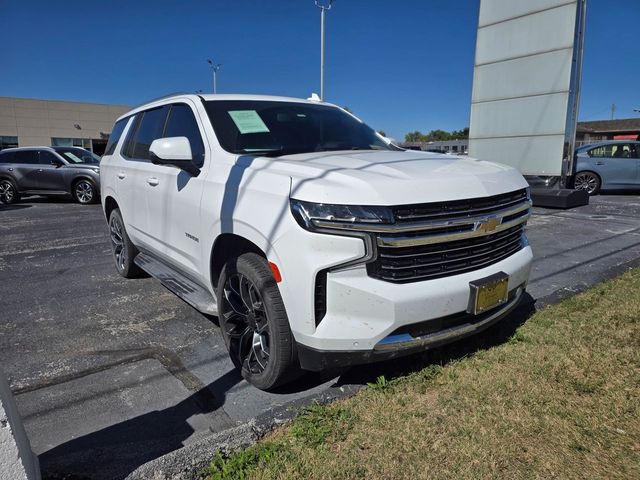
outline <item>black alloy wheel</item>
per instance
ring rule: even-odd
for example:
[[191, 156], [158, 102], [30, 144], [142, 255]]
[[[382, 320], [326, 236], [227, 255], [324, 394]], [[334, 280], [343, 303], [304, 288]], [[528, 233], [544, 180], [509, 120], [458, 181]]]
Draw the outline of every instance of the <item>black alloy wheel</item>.
[[263, 300], [255, 285], [245, 276], [239, 273], [234, 273], [227, 278], [223, 289], [224, 295], [223, 299], [225, 310], [225, 331], [229, 339], [229, 352], [235, 365], [252, 374], [259, 374], [263, 373], [269, 361], [270, 353], [270, 340], [271, 334]]
[[136, 278], [144, 275], [144, 272], [133, 262], [138, 252], [138, 251], [129, 238], [127, 234], [121, 214], [119, 209], [115, 209], [110, 213], [109, 220], [109, 231], [113, 257], [118, 273], [125, 278]]
[[276, 387], [294, 378], [299, 371], [297, 351], [282, 298], [273, 274], [265, 258], [255, 253], [246, 253], [228, 261], [222, 270], [218, 283], [217, 293], [218, 309], [221, 332], [233, 364], [240, 369], [243, 377], [259, 389], [268, 390]]

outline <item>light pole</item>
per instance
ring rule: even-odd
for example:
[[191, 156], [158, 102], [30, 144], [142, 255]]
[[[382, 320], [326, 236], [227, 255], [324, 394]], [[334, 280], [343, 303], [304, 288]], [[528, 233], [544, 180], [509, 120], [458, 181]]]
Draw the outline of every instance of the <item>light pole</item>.
[[220, 68], [223, 64], [216, 64], [210, 59], [207, 60], [207, 61], [211, 67], [213, 72], [213, 94], [217, 93], [217, 73]]
[[330, 10], [332, 6], [333, 0], [329, 0], [327, 5], [320, 4], [320, 0], [315, 0], [315, 5], [320, 8], [321, 12], [321, 50], [320, 57], [321, 55], [320, 76], [320, 100], [323, 101], [324, 99], [324, 55], [325, 21], [325, 17], [326, 11]]

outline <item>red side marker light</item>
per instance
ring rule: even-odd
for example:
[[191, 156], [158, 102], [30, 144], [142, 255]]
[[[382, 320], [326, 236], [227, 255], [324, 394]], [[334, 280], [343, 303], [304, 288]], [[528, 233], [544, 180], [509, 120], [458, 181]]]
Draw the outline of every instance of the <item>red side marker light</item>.
[[270, 261], [268, 263], [274, 276], [276, 282], [279, 283], [282, 281], [282, 277], [280, 272], [279, 269], [276, 264]]

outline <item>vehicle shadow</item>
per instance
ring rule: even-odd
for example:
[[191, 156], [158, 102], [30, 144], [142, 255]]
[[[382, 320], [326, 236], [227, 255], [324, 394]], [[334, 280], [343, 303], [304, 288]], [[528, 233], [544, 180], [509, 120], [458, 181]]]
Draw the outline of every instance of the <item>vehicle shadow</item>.
[[197, 415], [214, 414], [219, 411], [222, 415], [220, 419], [211, 418], [211, 430], [234, 426], [222, 410], [226, 393], [243, 379], [236, 370], [231, 370], [209, 385], [192, 394], [184, 400], [168, 408], [154, 411], [129, 419], [83, 436], [72, 439], [39, 455], [40, 468], [44, 479], [82, 480], [124, 479], [141, 465], [184, 446], [186, 440], [194, 434], [195, 430], [189, 423], [189, 419]]
[[[219, 413], [229, 421], [223, 410], [227, 392], [243, 380], [237, 370], [231, 370], [210, 384], [173, 406], [135, 417], [64, 443], [40, 455], [40, 465], [45, 479], [123, 479], [143, 464], [182, 447], [195, 432], [189, 421], [193, 416]], [[332, 388], [349, 385], [365, 385], [384, 375], [387, 380], [407, 375], [432, 365], [442, 365], [473, 354], [477, 351], [494, 347], [508, 341], [514, 333], [535, 311], [534, 299], [526, 293], [520, 306], [506, 318], [484, 332], [449, 345], [398, 359], [346, 369], [307, 374], [295, 381], [271, 392], [275, 394], [287, 394], [305, 391], [335, 378]], [[211, 417], [211, 431], [218, 431], [220, 427], [214, 428], [216, 417]], [[228, 423], [222, 427], [233, 426]]]
[[17, 210], [29, 208], [31, 207], [31, 205], [25, 204], [8, 204], [0, 203], [0, 212], [5, 211]]

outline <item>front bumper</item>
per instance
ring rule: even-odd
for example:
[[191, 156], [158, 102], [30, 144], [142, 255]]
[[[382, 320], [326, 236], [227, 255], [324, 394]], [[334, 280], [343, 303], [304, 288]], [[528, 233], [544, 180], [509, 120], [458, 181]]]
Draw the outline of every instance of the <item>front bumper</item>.
[[[474, 316], [463, 312], [439, 319], [441, 324], [453, 324], [450, 327], [428, 333], [414, 335], [408, 332], [389, 335], [377, 343], [372, 350], [333, 351], [327, 350], [320, 350], [297, 343], [299, 363], [303, 370], [318, 371], [334, 368], [341, 368], [387, 360], [438, 347], [483, 331], [498, 322], [514, 310], [519, 304], [525, 291], [524, 283], [509, 292], [509, 301], [504, 305], [480, 315]], [[427, 321], [422, 324], [416, 326], [418, 331], [422, 327], [425, 331], [429, 331], [429, 324], [434, 321]]]
[[319, 351], [373, 351], [382, 341], [402, 327], [428, 321], [435, 322], [452, 315], [467, 311], [470, 297], [470, 283], [490, 276], [498, 272], [505, 272], [509, 277], [508, 290], [513, 293], [518, 287], [525, 286], [528, 281], [532, 258], [531, 248], [526, 246], [514, 254], [488, 267], [457, 275], [412, 283], [397, 284], [376, 279], [368, 276], [365, 266], [356, 267], [349, 270], [328, 273], [326, 285], [326, 315], [311, 332], [295, 328], [296, 322], [291, 323], [297, 344]]

